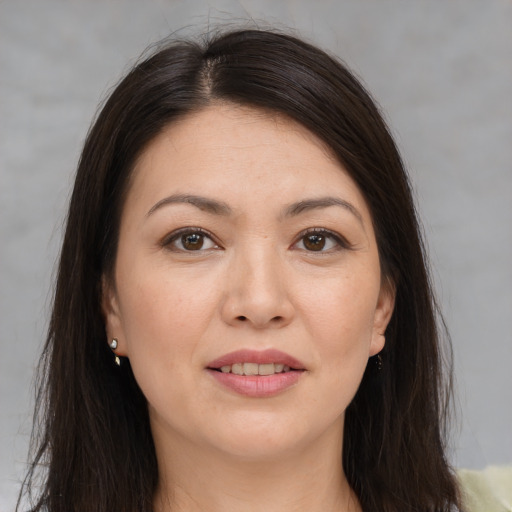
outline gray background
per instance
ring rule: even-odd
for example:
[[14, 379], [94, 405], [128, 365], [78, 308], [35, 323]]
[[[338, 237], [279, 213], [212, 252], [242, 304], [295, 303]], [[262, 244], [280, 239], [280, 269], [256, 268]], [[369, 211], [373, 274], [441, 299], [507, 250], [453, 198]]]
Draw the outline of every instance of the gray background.
[[452, 439], [452, 461], [458, 466], [475, 468], [512, 462], [512, 61], [512, 2], [505, 0], [456, 0], [248, 1], [196, 1], [0, 0], [0, 241], [0, 510], [11, 510], [25, 464], [32, 402], [31, 379], [46, 327], [50, 282], [61, 234], [61, 224], [80, 147], [98, 102], [148, 44], [184, 26], [183, 36], [226, 21], [238, 24], [251, 19], [298, 30], [301, 34], [342, 57], [360, 75], [384, 109], [411, 172], [431, 254], [438, 291], [453, 339], [460, 417]]

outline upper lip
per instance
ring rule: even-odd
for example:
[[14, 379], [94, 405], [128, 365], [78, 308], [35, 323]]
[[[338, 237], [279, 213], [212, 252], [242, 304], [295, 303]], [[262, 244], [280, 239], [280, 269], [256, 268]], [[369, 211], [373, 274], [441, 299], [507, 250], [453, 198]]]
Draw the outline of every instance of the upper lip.
[[224, 355], [210, 362], [207, 366], [208, 368], [217, 369], [223, 366], [228, 366], [237, 363], [249, 363], [266, 364], [273, 363], [286, 365], [295, 370], [304, 370], [305, 368], [303, 364], [298, 360], [290, 355], [276, 349], [267, 349], [262, 351], [247, 349], [242, 349]]

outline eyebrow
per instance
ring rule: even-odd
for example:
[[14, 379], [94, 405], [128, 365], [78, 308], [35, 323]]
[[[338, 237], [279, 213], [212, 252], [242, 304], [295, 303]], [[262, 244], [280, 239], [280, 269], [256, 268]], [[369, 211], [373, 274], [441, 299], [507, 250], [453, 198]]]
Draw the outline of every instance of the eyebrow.
[[190, 204], [202, 210], [212, 214], [225, 216], [231, 214], [232, 210], [226, 203], [200, 196], [185, 194], [174, 194], [159, 201], [148, 211], [147, 216], [149, 216], [164, 206], [174, 204]]
[[[149, 216], [159, 209], [165, 206], [175, 204], [190, 204], [205, 212], [216, 215], [228, 216], [234, 212], [230, 206], [223, 202], [201, 196], [186, 194], [175, 194], [159, 200], [148, 212], [146, 216]], [[342, 207], [355, 216], [360, 223], [364, 226], [362, 215], [351, 203], [340, 198], [334, 197], [322, 197], [302, 200], [291, 204], [284, 209], [284, 217], [293, 217], [312, 210], [326, 208], [334, 206]]]
[[356, 207], [347, 201], [336, 197], [323, 197], [321, 198], [306, 199], [289, 205], [285, 210], [284, 215], [287, 216], [295, 216], [305, 212], [312, 211], [310, 210], [325, 208], [333, 206], [338, 206], [343, 208], [355, 216], [364, 227], [363, 217]]

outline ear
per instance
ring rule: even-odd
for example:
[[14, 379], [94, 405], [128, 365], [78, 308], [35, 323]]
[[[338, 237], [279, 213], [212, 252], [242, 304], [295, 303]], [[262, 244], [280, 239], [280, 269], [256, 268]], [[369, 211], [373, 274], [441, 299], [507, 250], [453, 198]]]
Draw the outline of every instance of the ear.
[[393, 282], [389, 278], [384, 278], [382, 281], [381, 287], [375, 312], [373, 329], [369, 355], [370, 357], [376, 355], [384, 348], [385, 342], [385, 331], [393, 313], [396, 294], [396, 288]]
[[106, 333], [108, 344], [115, 337], [118, 341], [118, 346], [115, 351], [117, 355], [122, 356], [124, 355], [125, 347], [124, 339], [125, 340], [118, 299], [115, 285], [111, 279], [103, 275], [101, 282], [101, 304], [102, 312], [104, 317]]

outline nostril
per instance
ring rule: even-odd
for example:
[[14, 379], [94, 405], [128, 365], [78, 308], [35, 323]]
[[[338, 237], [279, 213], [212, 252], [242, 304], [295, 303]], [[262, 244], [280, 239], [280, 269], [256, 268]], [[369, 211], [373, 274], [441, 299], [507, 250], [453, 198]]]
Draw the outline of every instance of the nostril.
[[248, 319], [244, 316], [238, 316], [237, 319], [241, 321], [245, 321]]

